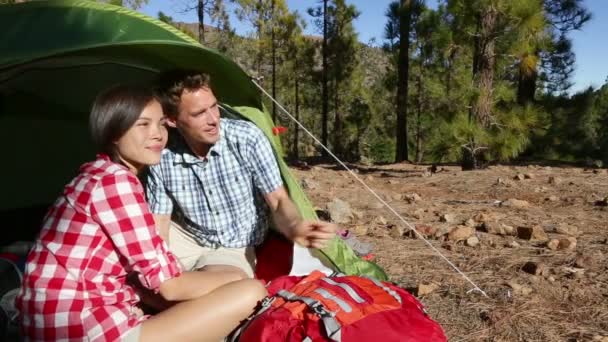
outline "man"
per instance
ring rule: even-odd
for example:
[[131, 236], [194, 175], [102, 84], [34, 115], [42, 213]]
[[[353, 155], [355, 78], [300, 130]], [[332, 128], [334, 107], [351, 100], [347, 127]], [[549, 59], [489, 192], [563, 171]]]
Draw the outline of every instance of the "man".
[[186, 269], [201, 269], [211, 271], [229, 271], [241, 270], [250, 277], [254, 275], [255, 257], [253, 247], [262, 243], [268, 230], [268, 215], [272, 219], [277, 230], [287, 238], [305, 247], [320, 248], [335, 236], [336, 226], [326, 222], [303, 220], [283, 185], [278, 166], [269, 142], [260, 129], [248, 121], [220, 118], [219, 104], [210, 87], [209, 76], [196, 71], [176, 70], [160, 75], [159, 93], [168, 124], [180, 133], [173, 135], [169, 146], [163, 152], [160, 164], [151, 168], [147, 182], [147, 196], [161, 234], [168, 241], [170, 249], [180, 260]]

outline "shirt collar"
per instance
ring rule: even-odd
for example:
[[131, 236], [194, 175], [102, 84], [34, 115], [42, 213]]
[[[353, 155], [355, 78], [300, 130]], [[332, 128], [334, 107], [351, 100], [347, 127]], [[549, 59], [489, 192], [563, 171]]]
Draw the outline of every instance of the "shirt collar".
[[[182, 135], [177, 130], [171, 129], [169, 136], [170, 144], [166, 147], [174, 153], [173, 160], [175, 164], [195, 164], [202, 163], [205, 161], [197, 157], [192, 151], [185, 141]], [[220, 124], [220, 137], [217, 143], [210, 148], [207, 159], [214, 156], [220, 156], [226, 143], [224, 137], [224, 125]]]

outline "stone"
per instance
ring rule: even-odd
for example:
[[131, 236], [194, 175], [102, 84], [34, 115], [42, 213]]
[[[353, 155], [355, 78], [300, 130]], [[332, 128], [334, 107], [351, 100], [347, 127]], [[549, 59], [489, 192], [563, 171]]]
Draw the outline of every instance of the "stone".
[[426, 237], [434, 237], [438, 231], [435, 227], [423, 224], [416, 224], [415, 227], [416, 231]]
[[424, 217], [425, 210], [420, 208], [416, 210], [410, 215], [413, 217], [417, 219], [422, 219], [423, 215]]
[[554, 228], [555, 233], [572, 236], [577, 236], [579, 232], [578, 231], [578, 227], [572, 225], [564, 224], [563, 223], [558, 225]]
[[397, 201], [401, 201], [403, 199], [403, 195], [401, 194], [395, 193], [397, 194], [393, 194], [392, 196], [393, 200]]
[[559, 185], [563, 183], [563, 181], [560, 177], [554, 176], [552, 176], [548, 178], [548, 183], [554, 185]]
[[454, 228], [448, 232], [447, 237], [448, 240], [453, 242], [457, 242], [461, 241], [466, 240], [474, 234], [475, 232], [474, 228], [466, 226], [461, 225]]
[[440, 287], [439, 284], [435, 283], [431, 283], [427, 284], [426, 283], [422, 283], [417, 285], [417, 296], [424, 296], [430, 294], [435, 291]]
[[392, 238], [397, 239], [399, 239], [403, 237], [404, 233], [404, 229], [400, 226], [395, 225], [390, 228], [390, 232], [389, 234]]
[[500, 206], [518, 208], [526, 208], [530, 206], [529, 202], [528, 202], [524, 200], [520, 200], [511, 198], [512, 199], [509, 199], [500, 203]]
[[388, 223], [386, 219], [382, 216], [377, 216], [375, 220], [376, 224], [381, 225], [387, 225]]
[[313, 180], [308, 178], [305, 178], [301, 180], [301, 183], [302, 189], [307, 190], [314, 190], [318, 188], [319, 187], [318, 183]]
[[507, 179], [502, 178], [498, 178], [496, 181], [495, 185], [499, 185], [498, 186], [502, 185], [508, 187], [510, 187], [514, 185], [513, 182]]
[[361, 226], [357, 225], [359, 226], [355, 226], [354, 231], [355, 235], [358, 236], [364, 236], [368, 234], [369, 230], [367, 226]]
[[556, 196], [555, 196], [550, 196], [544, 199], [547, 201], [554, 202], [556, 202], [560, 200], [560, 198]]
[[507, 235], [511, 236], [515, 235], [515, 228], [509, 225], [503, 224], [501, 224], [502, 231], [504, 232], [504, 235]]
[[444, 214], [440, 216], [440, 221], [443, 222], [451, 224], [456, 223], [456, 219], [455, 215], [451, 214]]
[[518, 243], [519, 242], [514, 241], [509, 242], [506, 246], [512, 248], [518, 248], [522, 246]]
[[572, 251], [576, 249], [577, 242], [576, 238], [572, 237], [567, 237], [569, 238], [560, 239], [559, 242], [558, 249], [563, 250]]
[[546, 247], [551, 250], [556, 251], [558, 249], [559, 245], [559, 240], [557, 239], [551, 239], [551, 240], [547, 242]]
[[363, 218], [365, 215], [366, 214], [362, 211], [354, 210], [352, 210], [352, 212], [355, 218], [359, 219], [359, 220]]
[[527, 174], [524, 174], [524, 178], [527, 179], [533, 179], [534, 177], [534, 175], [529, 173], [525, 173]]
[[516, 295], [521, 295], [526, 296], [532, 293], [532, 289], [529, 287], [522, 285], [519, 284], [513, 280], [507, 283], [507, 285], [511, 287], [513, 289], [513, 293]]
[[464, 222], [464, 225], [471, 227], [476, 228], [479, 226], [478, 222], [471, 218]]
[[335, 198], [327, 204], [327, 209], [329, 213], [330, 217], [333, 222], [341, 224], [348, 223], [353, 219], [353, 215], [350, 204], [337, 198]]
[[545, 241], [549, 239], [547, 235], [542, 228], [542, 227], [537, 225], [532, 227], [517, 227], [517, 237], [521, 239], [533, 241]]
[[476, 214], [472, 219], [480, 223], [491, 222], [496, 221], [496, 217], [493, 215], [488, 213], [483, 213], [483, 212]]
[[580, 255], [575, 258], [574, 265], [575, 267], [580, 268], [590, 269], [595, 268], [596, 264], [596, 260], [592, 257], [588, 255]]
[[603, 199], [595, 201], [594, 205], [597, 206], [604, 207], [608, 207], [608, 197], [606, 197]]
[[505, 235], [505, 233], [500, 223], [496, 222], [485, 222], [481, 225], [482, 231], [492, 234], [499, 235]]
[[523, 265], [521, 269], [525, 272], [534, 275], [542, 275], [547, 273], [547, 269], [545, 265], [543, 263], [539, 262], [528, 261]]
[[519, 173], [512, 179], [519, 181], [521, 181], [525, 179], [525, 176], [523, 174]]
[[412, 203], [417, 202], [422, 200], [422, 198], [419, 194], [415, 193], [411, 193], [413, 194], [407, 194], [404, 196], [404, 200], [408, 203]]
[[466, 245], [472, 247], [476, 247], [480, 242], [479, 238], [475, 236], [470, 236], [466, 241]]

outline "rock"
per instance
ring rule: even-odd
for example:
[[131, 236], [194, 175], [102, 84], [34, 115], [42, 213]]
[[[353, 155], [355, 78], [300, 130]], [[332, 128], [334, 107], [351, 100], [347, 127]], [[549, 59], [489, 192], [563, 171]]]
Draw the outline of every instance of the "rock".
[[525, 173], [527, 174], [524, 174], [524, 178], [527, 179], [533, 179], [534, 177], [534, 175], [529, 173]]
[[400, 194], [396, 193], [398, 194], [393, 194], [392, 196], [393, 200], [398, 201], [402, 200], [403, 199], [403, 195], [401, 194]]
[[352, 210], [352, 212], [355, 218], [359, 219], [359, 220], [363, 218], [365, 215], [366, 214], [362, 211], [354, 210]]
[[576, 238], [572, 237], [561, 239], [559, 241], [558, 249], [563, 250], [572, 251], [576, 249], [577, 242]]
[[439, 284], [435, 283], [430, 283], [428, 284], [422, 283], [417, 285], [417, 296], [424, 296], [429, 294], [435, 291], [440, 287]]
[[583, 276], [585, 272], [585, 269], [581, 268], [571, 267], [563, 267], [562, 269], [567, 276], [572, 277], [579, 278]]
[[456, 227], [449, 231], [447, 235], [447, 239], [450, 241], [455, 242], [466, 240], [470, 237], [475, 233], [475, 231], [472, 227], [464, 226], [461, 225]]
[[496, 185], [500, 186], [501, 185], [508, 187], [510, 187], [514, 185], [515, 184], [511, 181], [507, 179], [502, 178], [498, 178], [495, 184]]
[[392, 185], [396, 185], [400, 183], [398, 180], [396, 180], [390, 179], [392, 180], [388, 180], [388, 183]]
[[355, 226], [354, 231], [355, 235], [358, 236], [364, 236], [368, 234], [369, 230], [367, 227], [368, 226]]
[[416, 224], [415, 227], [416, 231], [426, 237], [435, 237], [436, 234], [438, 230], [435, 227], [423, 224]]
[[464, 222], [464, 225], [471, 227], [476, 228], [479, 226], [478, 222], [471, 218]]
[[608, 335], [606, 336], [598, 335], [594, 335], [592, 339], [592, 341], [597, 342], [608, 342]]
[[516, 295], [522, 295], [526, 296], [530, 294], [533, 290], [529, 287], [525, 286], [519, 284], [513, 280], [507, 283], [507, 285], [511, 287], [513, 289], [513, 293]]
[[603, 207], [607, 207], [608, 205], [608, 197], [603, 198], [605, 199], [595, 201], [594, 205], [597, 206]]
[[504, 235], [508, 235], [511, 236], [515, 235], [515, 228], [511, 226], [503, 224], [501, 224], [501, 227], [504, 233]]
[[415, 193], [411, 193], [413, 194], [407, 194], [404, 196], [404, 200], [408, 203], [411, 203], [409, 204], [422, 200], [422, 198], [419, 194]]
[[512, 248], [518, 248], [522, 246], [518, 243], [519, 242], [514, 241], [509, 242], [506, 246]]
[[380, 225], [384, 225], [383, 226], [388, 224], [387, 220], [382, 216], [377, 216], [375, 220], [376, 224]]
[[552, 176], [548, 178], [548, 183], [554, 185], [559, 185], [563, 183], [563, 181], [560, 177], [554, 176]]
[[548, 240], [548, 236], [544, 231], [541, 226], [525, 227], [519, 226], [521, 227], [517, 227], [517, 234], [518, 238], [526, 240], [535, 241], [544, 241]]
[[519, 181], [521, 181], [525, 179], [525, 176], [523, 174], [519, 173], [512, 179]]
[[353, 214], [351, 209], [349, 203], [348, 203], [337, 198], [335, 198], [327, 204], [327, 209], [333, 222], [341, 224], [348, 223], [353, 219]]
[[555, 233], [573, 236], [578, 236], [578, 227], [566, 224], [560, 224], [554, 228]]
[[575, 267], [580, 268], [591, 269], [595, 268], [596, 264], [596, 260], [592, 257], [588, 255], [580, 255], [575, 258], [574, 265]]
[[550, 282], [555, 282], [556, 279], [554, 278], [556, 277], [550, 276], [546, 279]]
[[476, 247], [479, 243], [480, 242], [479, 238], [475, 236], [470, 236], [466, 241], [466, 245], [472, 247]]
[[502, 225], [497, 222], [485, 222], [481, 225], [482, 231], [492, 234], [501, 235], [505, 235], [505, 233], [501, 226]]
[[416, 210], [411, 215], [411, 216], [417, 219], [421, 219], [424, 216], [425, 210], [420, 208]]
[[522, 200], [515, 199], [511, 198], [513, 199], [509, 199], [500, 203], [500, 206], [518, 208], [526, 208], [530, 206], [529, 202]]
[[549, 249], [554, 251], [558, 249], [559, 245], [559, 240], [557, 239], [551, 239], [551, 240], [547, 242], [546, 247]]
[[555, 202], [559, 201], [560, 199], [559, 197], [555, 196], [552, 196], [545, 198], [546, 201]]
[[367, 175], [365, 178], [366, 181], [373, 181], [374, 179], [375, 178], [371, 175]]
[[524, 264], [521, 269], [525, 272], [534, 275], [542, 275], [547, 273], [547, 269], [544, 263], [538, 262], [529, 261]]
[[445, 222], [451, 224], [452, 224], [456, 223], [456, 219], [455, 215], [451, 214], [444, 214], [440, 216], [440, 220], [441, 222]]
[[481, 212], [483, 213], [479, 213], [474, 216], [473, 219], [474, 220], [480, 223], [491, 222], [492, 222], [496, 221], [496, 217], [494, 215]]
[[389, 234], [392, 238], [399, 239], [403, 237], [404, 233], [404, 229], [400, 226], [395, 225], [390, 228], [390, 232]]
[[301, 183], [302, 189], [307, 190], [314, 190], [318, 188], [319, 187], [318, 183], [313, 180], [308, 178], [305, 178], [301, 180]]

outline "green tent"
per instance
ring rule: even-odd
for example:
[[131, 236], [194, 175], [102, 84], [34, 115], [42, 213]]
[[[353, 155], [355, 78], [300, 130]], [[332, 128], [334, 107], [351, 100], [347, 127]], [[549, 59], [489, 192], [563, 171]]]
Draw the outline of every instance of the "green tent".
[[[215, 50], [207, 48], [171, 26], [128, 9], [90, 1], [57, 0], [53, 1], [38, 1], [0, 6], [0, 141], [3, 153], [1, 176], [3, 195], [0, 199], [0, 211], [13, 212], [18, 209], [40, 206], [45, 207], [53, 201], [63, 186], [75, 173], [79, 165], [93, 157], [93, 150], [89, 140], [87, 126], [88, 113], [94, 97], [101, 90], [118, 82], [151, 82], [158, 72], [177, 67], [201, 70], [211, 75], [213, 89], [219, 100], [259, 126], [271, 141], [277, 155], [281, 156], [280, 141], [271, 132], [273, 123], [263, 105], [260, 93], [248, 76], [238, 65]], [[382, 279], [387, 277], [376, 264], [361, 260], [338, 238], [323, 251], [312, 251], [315, 256], [345, 273], [369, 275]], [[291, 196], [305, 218], [316, 218], [314, 210], [282, 159], [278, 157], [282, 175]], [[12, 229], [19, 229], [19, 218]]]

